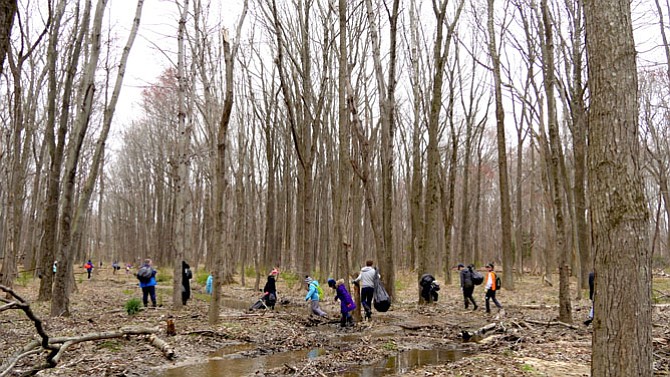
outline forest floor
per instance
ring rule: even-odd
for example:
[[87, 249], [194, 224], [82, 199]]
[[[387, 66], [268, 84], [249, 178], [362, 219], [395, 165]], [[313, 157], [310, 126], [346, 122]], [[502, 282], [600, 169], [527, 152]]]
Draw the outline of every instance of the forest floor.
[[[135, 277], [121, 271], [113, 275], [110, 268], [96, 269], [91, 281], [77, 273], [78, 290], [71, 298], [71, 316], [66, 318], [48, 318], [48, 304], [36, 302], [39, 281], [22, 281], [14, 290], [30, 303], [33, 310], [42, 320], [49, 336], [75, 336], [119, 330], [128, 326], [157, 329], [156, 335], [173, 349], [176, 356], [170, 360], [157, 348], [152, 345], [147, 335], [135, 335], [77, 343], [67, 349], [57, 367], [40, 371], [37, 376], [154, 376], [158, 377], [197, 376], [429, 376], [589, 376], [590, 371], [592, 327], [583, 325], [591, 304], [587, 299], [573, 300], [573, 325], [558, 323], [558, 288], [542, 284], [539, 278], [526, 276], [519, 280], [514, 291], [503, 289], [497, 293], [505, 312], [484, 313], [483, 287], [476, 287], [474, 296], [480, 308], [476, 311], [464, 310], [460, 288], [442, 283], [439, 301], [429, 306], [418, 306], [413, 275], [402, 275], [396, 284], [397, 296], [391, 310], [385, 313], [374, 313], [371, 321], [358, 322], [353, 328], [339, 328], [339, 304], [333, 302], [333, 291], [323, 282], [325, 297], [321, 306], [329, 315], [328, 320], [309, 316], [308, 304], [304, 300], [305, 290], [288, 280], [280, 278], [277, 284], [280, 302], [274, 311], [249, 311], [248, 307], [259, 297], [259, 291], [236, 284], [224, 286], [220, 324], [213, 326], [207, 324], [208, 297], [199, 281], [204, 280], [202, 274], [192, 281], [192, 300], [180, 311], [171, 310], [171, 282], [161, 280], [158, 287], [159, 307], [146, 309], [130, 317], [123, 307], [130, 298], [142, 296]], [[0, 310], [0, 365], [37, 335], [33, 324], [20, 310]], [[655, 306], [653, 316], [655, 375], [668, 375], [670, 370], [670, 308], [661, 304]], [[20, 360], [8, 375], [20, 375], [45, 359], [43, 352]], [[655, 296], [663, 298], [670, 289], [670, 279], [657, 277], [654, 284]], [[463, 341], [463, 331], [473, 332], [488, 325], [493, 330], [468, 342]], [[166, 335], [166, 321], [172, 318], [176, 327], [176, 336]]]

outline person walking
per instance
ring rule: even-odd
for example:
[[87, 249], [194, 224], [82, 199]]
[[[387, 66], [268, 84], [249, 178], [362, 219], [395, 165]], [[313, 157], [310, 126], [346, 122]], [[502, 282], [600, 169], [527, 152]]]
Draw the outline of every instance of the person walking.
[[584, 325], [588, 326], [592, 323], [594, 316], [594, 301], [593, 303], [594, 295], [594, 286], [595, 274], [592, 270], [589, 274], [588, 280], [589, 286], [589, 298], [591, 301], [591, 307], [589, 313], [588, 320], [584, 321]]
[[190, 279], [192, 279], [192, 273], [190, 269], [190, 265], [186, 262], [182, 260], [182, 281], [181, 285], [182, 289], [182, 304], [186, 306], [188, 299], [189, 301], [191, 293], [190, 284]]
[[340, 300], [340, 313], [341, 311], [340, 325], [341, 327], [350, 326], [354, 326], [354, 322], [350, 312], [356, 309], [356, 305], [351, 296], [346, 288], [345, 284], [344, 279], [340, 279], [336, 281], [332, 278], [328, 278], [328, 286], [331, 288], [336, 290], [336, 295], [334, 299], [336, 301]]
[[305, 281], [308, 291], [305, 297], [305, 301], [311, 301], [311, 312], [318, 316], [323, 317], [327, 317], [327, 314], [321, 309], [319, 304], [320, 298], [319, 290], [320, 290], [319, 284], [317, 280], [315, 280], [308, 276], [306, 276]]
[[212, 294], [213, 290], [213, 277], [212, 273], [210, 273], [206, 281], [206, 293], [210, 295]]
[[89, 281], [90, 280], [92, 271], [94, 267], [90, 259], [89, 259], [84, 266], [84, 267], [87, 271]]
[[143, 295], [143, 303], [146, 308], [148, 304], [148, 298], [151, 297], [152, 306], [156, 308], [156, 294], [155, 287], [157, 284], [155, 276], [157, 272], [153, 268], [151, 259], [145, 259], [145, 260], [142, 266], [138, 271], [137, 276]]
[[360, 286], [361, 303], [365, 312], [365, 317], [367, 320], [371, 320], [372, 308], [372, 302], [374, 295], [374, 285], [375, 277], [381, 278], [377, 270], [373, 266], [374, 262], [371, 260], [367, 260], [365, 266], [361, 270], [358, 277], [352, 282], [355, 284]]
[[473, 306], [473, 310], [477, 310], [478, 307], [473, 297], [474, 285], [472, 265], [469, 265], [466, 269], [463, 264], [458, 264], [458, 270], [460, 273], [460, 280], [461, 286], [463, 293], [465, 309], [467, 310], [469, 307], [469, 303], [471, 302]]
[[486, 307], [486, 313], [490, 313], [490, 306], [489, 302], [491, 299], [500, 312], [503, 308], [496, 298], [496, 292], [498, 288], [496, 282], [497, 281], [493, 262], [486, 265], [487, 272], [486, 281], [486, 293], [485, 297]]

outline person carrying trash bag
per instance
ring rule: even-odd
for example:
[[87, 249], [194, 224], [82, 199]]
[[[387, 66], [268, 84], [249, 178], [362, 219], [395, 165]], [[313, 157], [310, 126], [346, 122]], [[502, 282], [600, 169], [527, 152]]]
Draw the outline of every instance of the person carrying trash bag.
[[375, 280], [380, 277], [377, 269], [373, 267], [374, 262], [371, 260], [367, 260], [365, 265], [361, 270], [358, 277], [351, 282], [357, 286], [360, 286], [361, 303], [365, 311], [365, 317], [367, 320], [371, 319], [372, 311], [372, 306], [375, 290]]
[[374, 279], [374, 283], [373, 304], [374, 308], [379, 312], [384, 312], [388, 311], [391, 305], [391, 299], [384, 287], [380, 277], [381, 276], [376, 268], [375, 269], [376, 275]]
[[274, 268], [268, 276], [267, 281], [263, 289], [263, 294], [261, 297], [249, 310], [255, 310], [264, 308], [267, 309], [274, 309], [276, 302], [277, 298], [276, 281], [279, 271]]
[[421, 297], [426, 303], [437, 302], [438, 298], [438, 292], [440, 288], [435, 279], [431, 274], [424, 274], [419, 281], [419, 284], [421, 288]]

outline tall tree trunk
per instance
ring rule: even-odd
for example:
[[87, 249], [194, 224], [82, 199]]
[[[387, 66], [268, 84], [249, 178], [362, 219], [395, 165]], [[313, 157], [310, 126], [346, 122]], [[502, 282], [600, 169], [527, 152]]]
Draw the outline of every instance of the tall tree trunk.
[[570, 272], [569, 255], [569, 250], [565, 245], [565, 229], [563, 199], [563, 186], [560, 179], [561, 173], [561, 161], [563, 157], [561, 143], [559, 135], [555, 93], [554, 51], [553, 32], [553, 25], [549, 11], [547, 0], [541, 0], [542, 23], [544, 34], [544, 43], [542, 43], [543, 57], [544, 86], [546, 94], [547, 106], [548, 129], [550, 141], [551, 157], [551, 163], [549, 170], [552, 187], [556, 232], [556, 241], [554, 245], [555, 250], [558, 254], [559, 266], [559, 320], [566, 323], [572, 323], [572, 312], [569, 285]]
[[588, 183], [595, 265], [595, 281], [594, 328], [591, 372], [593, 376], [634, 376], [649, 377], [653, 375], [652, 313], [651, 300], [651, 257], [648, 232], [649, 216], [641, 174], [642, 165], [638, 131], [638, 88], [635, 46], [633, 36], [630, 0], [603, 0], [597, 2], [587, 1], [584, 8], [591, 102], [589, 113], [589, 126]]
[[[69, 297], [73, 282], [73, 267], [76, 247], [73, 243], [72, 232], [75, 197], [75, 185], [80, 156], [84, 138], [88, 130], [96, 88], [95, 83], [95, 73], [100, 52], [102, 19], [107, 2], [106, 0], [98, 0], [93, 21], [91, 37], [91, 49], [89, 59], [85, 69], [81, 89], [83, 96], [80, 108], [76, 118], [72, 137], [69, 146], [65, 166], [63, 197], [63, 212], [60, 222], [59, 231], [60, 241], [58, 253], [59, 264], [51, 304], [51, 316], [69, 316]], [[88, 23], [88, 16], [85, 14], [84, 20]], [[90, 8], [90, 0], [85, 7]]]
[[[187, 88], [185, 66], [184, 40], [186, 36], [186, 26], [189, 4], [189, 0], [185, 0], [182, 5], [178, 28], [177, 78], [178, 82], [178, 111], [177, 116], [179, 133], [175, 181], [176, 206], [175, 211], [174, 236], [171, 250], [169, 254], [172, 259], [173, 273], [173, 280], [172, 284], [173, 290], [173, 308], [177, 310], [182, 308], [181, 291], [181, 264], [187, 244], [186, 239], [186, 218], [190, 202], [189, 181], [190, 148], [192, 131], [190, 123], [187, 123], [186, 94]], [[221, 252], [222, 248], [216, 251]]]
[[513, 264], [512, 235], [511, 231], [512, 227], [511, 210], [507, 164], [504, 112], [502, 93], [502, 88], [501, 67], [494, 25], [494, 0], [487, 0], [488, 6], [488, 16], [487, 20], [488, 36], [488, 48], [491, 61], [494, 81], [496, 125], [496, 131], [498, 162], [499, 184], [501, 225], [502, 235], [502, 261], [505, 272], [502, 277], [505, 289], [514, 290], [514, 281], [512, 272]]
[[6, 55], [9, 52], [11, 32], [15, 15], [17, 11], [17, 0], [0, 0], [0, 76], [3, 72], [4, 62]]
[[225, 161], [226, 157], [227, 139], [228, 130], [234, 101], [234, 85], [233, 78], [235, 57], [239, 46], [240, 31], [242, 27], [247, 10], [248, 0], [245, 0], [243, 8], [237, 28], [235, 41], [231, 44], [227, 30], [224, 30], [223, 41], [225, 68], [225, 77], [226, 89], [221, 116], [217, 133], [217, 142], [216, 165], [214, 209], [215, 215], [215, 241], [216, 253], [213, 269], [213, 286], [212, 299], [208, 313], [208, 323], [215, 324], [219, 322], [220, 292], [223, 264], [222, 254], [225, 249], [221, 238], [224, 232], [224, 196], [227, 186], [226, 179], [227, 167]]

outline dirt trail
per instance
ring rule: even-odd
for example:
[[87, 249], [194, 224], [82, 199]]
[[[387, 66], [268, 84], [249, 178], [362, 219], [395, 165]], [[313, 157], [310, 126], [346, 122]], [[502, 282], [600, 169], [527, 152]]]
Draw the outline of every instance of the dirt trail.
[[[205, 361], [210, 353], [231, 345], [244, 345], [244, 357], [253, 357], [288, 351], [320, 349], [319, 356], [311, 359], [307, 368], [303, 365], [287, 365], [274, 369], [254, 371], [257, 376], [301, 375], [306, 376], [333, 376], [355, 367], [372, 364], [405, 350], [455, 348], [465, 351], [466, 357], [444, 364], [420, 367], [402, 374], [409, 376], [589, 376], [591, 329], [580, 323], [586, 318], [590, 302], [586, 300], [574, 301], [574, 326], [555, 325], [557, 314], [557, 293], [555, 288], [542, 286], [539, 279], [526, 276], [516, 292], [503, 290], [497, 295], [505, 309], [502, 318], [484, 313], [483, 288], [477, 287], [474, 296], [480, 306], [478, 311], [464, 310], [459, 287], [443, 284], [439, 301], [435, 305], [418, 307], [410, 275], [401, 277], [402, 287], [411, 287], [399, 292], [390, 312], [374, 314], [372, 321], [359, 323], [352, 329], [340, 329], [337, 324], [338, 304], [332, 302], [333, 292], [327, 288], [322, 308], [331, 315], [330, 322], [310, 317], [303, 290], [288, 287], [282, 278], [278, 283], [279, 298], [286, 304], [279, 304], [274, 312], [250, 313], [246, 310], [259, 296], [252, 288], [233, 285], [224, 287], [224, 304], [219, 325], [212, 327], [207, 324], [207, 298], [202, 287], [193, 281], [193, 298], [182, 311], [171, 311], [170, 282], [160, 282], [158, 292], [159, 308], [146, 310], [129, 317], [122, 306], [132, 297], [142, 297], [135, 278], [121, 271], [114, 276], [110, 268], [98, 269], [91, 280], [77, 274], [79, 291], [72, 296], [71, 318], [48, 318], [48, 304], [33, 302], [37, 295], [38, 282], [34, 281], [16, 287], [16, 291], [31, 303], [33, 310], [45, 321], [45, 328], [50, 336], [69, 336], [120, 329], [126, 325], [159, 329], [158, 336], [174, 348], [177, 357], [171, 362], [142, 335], [81, 343], [68, 350], [57, 367], [40, 372], [38, 376], [159, 376], [165, 368]], [[11, 310], [0, 313], [0, 360], [4, 360], [35, 336], [34, 327], [21, 311]], [[663, 325], [654, 327], [655, 345], [660, 346], [655, 366], [659, 376], [670, 369], [666, 348], [670, 338], [667, 325], [670, 312], [662, 307], [655, 310], [654, 322]], [[497, 330], [477, 342], [462, 342], [462, 331], [473, 331], [491, 323], [497, 323]], [[45, 354], [25, 358], [10, 375], [19, 375]], [[167, 336], [165, 331], [168, 318], [176, 323], [177, 336]]]

